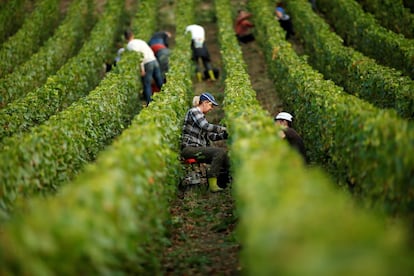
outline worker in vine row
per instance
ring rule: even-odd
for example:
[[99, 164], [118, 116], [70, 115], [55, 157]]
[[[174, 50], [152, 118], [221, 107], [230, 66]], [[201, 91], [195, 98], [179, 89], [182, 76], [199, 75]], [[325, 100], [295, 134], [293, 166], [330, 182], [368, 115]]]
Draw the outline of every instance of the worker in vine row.
[[290, 113], [286, 112], [280, 112], [275, 116], [274, 120], [276, 125], [282, 127], [282, 131], [279, 134], [280, 137], [287, 140], [290, 145], [291, 146], [302, 156], [305, 163], [308, 163], [308, 159], [306, 154], [306, 150], [304, 144], [304, 143], [301, 137], [295, 130], [292, 126], [293, 117]]
[[281, 27], [286, 31], [286, 35], [285, 38], [288, 39], [294, 36], [295, 34], [291, 18], [289, 17], [291, 16], [287, 14], [285, 9], [284, 8], [284, 4], [280, 2], [278, 2], [275, 9], [275, 17], [279, 22]]
[[252, 32], [253, 27], [254, 29], [254, 25], [250, 20], [252, 14], [248, 12], [242, 10], [238, 10], [238, 14], [235, 21], [234, 28], [238, 41], [242, 43], [248, 43], [255, 40], [254, 35]]
[[127, 39], [126, 51], [134, 51], [143, 54], [143, 59], [141, 63], [141, 78], [143, 85], [144, 95], [147, 105], [147, 107], [152, 100], [152, 96], [153, 92], [151, 83], [153, 78], [158, 89], [162, 89], [161, 88], [164, 82], [162, 76], [160, 67], [158, 62], [152, 50], [148, 44], [144, 40], [134, 38], [134, 34], [130, 30], [126, 30], [124, 34], [126, 41]]
[[190, 32], [192, 37], [191, 44], [192, 56], [192, 60], [194, 61], [196, 68], [196, 73], [198, 81], [203, 81], [203, 75], [202, 71], [200, 67], [200, 61], [203, 63], [204, 67], [207, 72], [209, 79], [216, 80], [216, 79], [211, 62], [210, 56], [209, 52], [205, 43], [205, 31], [203, 27], [199, 25], [194, 24], [186, 26], [185, 33]]
[[181, 156], [186, 159], [194, 158], [200, 162], [210, 164], [207, 175], [210, 192], [217, 192], [223, 190], [222, 187], [225, 187], [230, 180], [229, 172], [230, 164], [227, 153], [227, 149], [211, 145], [210, 140], [213, 141], [223, 140], [228, 138], [228, 134], [225, 127], [220, 125], [210, 124], [204, 116], [218, 105], [214, 97], [208, 92], [203, 92], [199, 98], [195, 98], [199, 102], [193, 103], [193, 106], [186, 113], [182, 129], [181, 142]]
[[164, 83], [166, 82], [166, 73], [168, 72], [169, 68], [169, 59], [171, 52], [169, 48], [169, 38], [171, 38], [171, 33], [167, 31], [161, 31], [154, 33], [150, 40], [149, 39], [148, 45], [150, 46], [154, 53], [159, 63]]

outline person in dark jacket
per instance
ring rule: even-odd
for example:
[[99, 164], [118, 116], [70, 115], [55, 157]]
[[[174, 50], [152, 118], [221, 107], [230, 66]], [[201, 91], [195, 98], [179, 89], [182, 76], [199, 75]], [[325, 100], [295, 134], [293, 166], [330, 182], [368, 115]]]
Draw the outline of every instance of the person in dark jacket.
[[281, 133], [281, 137], [287, 140], [289, 144], [301, 154], [305, 162], [308, 163], [308, 160], [306, 154], [306, 150], [304, 144], [304, 143], [301, 137], [292, 127], [292, 123], [293, 117], [290, 113], [286, 112], [280, 112], [275, 116], [274, 120], [276, 124], [282, 126], [283, 129]]
[[169, 48], [169, 38], [171, 38], [171, 33], [167, 31], [159, 31], [161, 32], [156, 32], [151, 38], [148, 43], [149, 47], [150, 46], [154, 53], [159, 63], [161, 71], [162, 76], [164, 80], [164, 84], [166, 81], [166, 73], [168, 72], [169, 68], [169, 57], [171, 52]]
[[286, 12], [284, 8], [282, 3], [277, 3], [277, 5], [275, 9], [275, 16], [276, 18], [279, 22], [281, 27], [286, 31], [286, 35], [285, 38], [288, 39], [295, 35], [295, 34], [292, 22], [290, 17]]

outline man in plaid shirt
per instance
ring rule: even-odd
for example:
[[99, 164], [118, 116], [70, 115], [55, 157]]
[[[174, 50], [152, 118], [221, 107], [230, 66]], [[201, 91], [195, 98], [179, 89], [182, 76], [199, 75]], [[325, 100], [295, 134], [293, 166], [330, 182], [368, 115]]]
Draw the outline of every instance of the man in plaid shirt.
[[209, 145], [211, 141], [215, 141], [227, 139], [228, 135], [225, 127], [219, 125], [211, 124], [205, 119], [205, 114], [212, 110], [214, 106], [218, 106], [218, 104], [210, 93], [206, 92], [200, 95], [199, 103], [188, 111], [185, 117], [182, 131], [181, 144], [181, 156], [186, 159], [191, 158], [195, 158], [199, 161], [211, 164], [210, 168], [207, 174], [210, 191], [215, 192], [223, 190], [218, 186], [217, 179], [222, 171], [228, 175], [229, 167], [229, 160], [226, 149]]

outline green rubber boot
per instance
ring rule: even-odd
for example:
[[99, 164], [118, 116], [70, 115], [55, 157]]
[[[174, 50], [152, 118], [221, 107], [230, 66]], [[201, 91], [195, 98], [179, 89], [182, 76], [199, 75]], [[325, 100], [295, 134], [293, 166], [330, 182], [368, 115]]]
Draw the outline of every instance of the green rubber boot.
[[219, 187], [217, 183], [217, 178], [215, 177], [211, 177], [213, 178], [208, 178], [209, 188], [211, 192], [218, 192], [223, 190], [223, 189]]
[[200, 83], [202, 80], [202, 73], [201, 72], [197, 72], [197, 78]]
[[209, 70], [208, 73], [211, 80], [215, 81], [216, 80], [213, 70]]

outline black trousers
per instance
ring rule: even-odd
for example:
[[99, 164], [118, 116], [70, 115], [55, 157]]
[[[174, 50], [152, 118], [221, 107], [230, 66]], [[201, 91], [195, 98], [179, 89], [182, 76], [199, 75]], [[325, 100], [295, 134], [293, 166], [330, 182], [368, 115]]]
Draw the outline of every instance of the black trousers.
[[207, 177], [216, 177], [219, 179], [218, 182], [220, 186], [227, 184], [229, 178], [229, 174], [230, 164], [226, 149], [218, 147], [212, 147], [186, 147], [182, 149], [181, 154], [182, 157], [187, 159], [190, 158], [194, 158], [201, 162], [206, 163], [211, 165], [207, 173]]
[[212, 70], [211, 61], [209, 52], [205, 43], [203, 43], [202, 47], [195, 47], [195, 44], [193, 40], [191, 44], [192, 54], [192, 59], [194, 62], [196, 67], [196, 71], [198, 72], [202, 72], [199, 62], [201, 60], [206, 71]]
[[248, 43], [255, 40], [255, 38], [253, 34], [249, 34], [247, 35], [241, 36], [237, 35], [238, 42], [239, 41], [243, 43]]
[[289, 39], [290, 37], [295, 35], [294, 28], [293, 30], [293, 25], [291, 19], [287, 19], [289, 20], [279, 20], [281, 26], [286, 32], [286, 39]]

